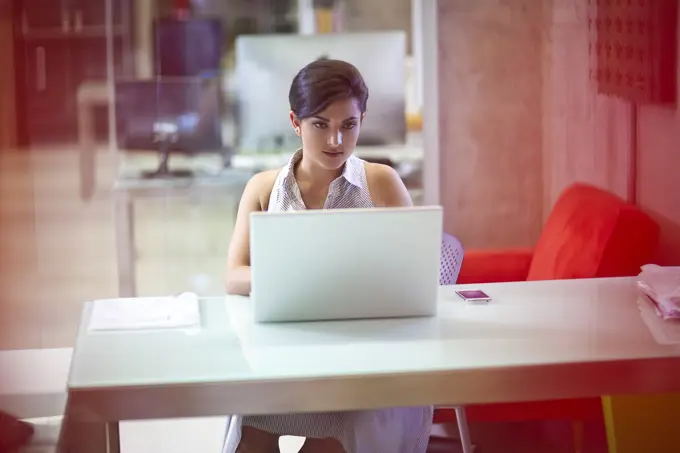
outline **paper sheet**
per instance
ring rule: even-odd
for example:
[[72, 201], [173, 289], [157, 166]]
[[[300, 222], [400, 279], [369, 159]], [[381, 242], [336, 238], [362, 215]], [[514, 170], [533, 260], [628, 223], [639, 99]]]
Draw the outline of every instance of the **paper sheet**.
[[160, 329], [165, 328], [200, 328], [200, 314], [198, 296], [193, 293], [184, 293], [173, 297], [137, 298], [108, 299], [95, 301], [88, 329], [89, 331], [108, 330]]

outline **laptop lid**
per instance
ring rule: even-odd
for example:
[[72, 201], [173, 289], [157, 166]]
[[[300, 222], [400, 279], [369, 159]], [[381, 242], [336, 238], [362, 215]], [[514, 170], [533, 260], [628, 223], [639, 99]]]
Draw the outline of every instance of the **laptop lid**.
[[267, 213], [263, 212], [252, 213], [250, 228], [252, 296], [256, 321], [299, 321], [416, 316], [430, 316], [435, 314], [439, 275], [443, 214], [441, 206], [429, 207], [317, 210]]

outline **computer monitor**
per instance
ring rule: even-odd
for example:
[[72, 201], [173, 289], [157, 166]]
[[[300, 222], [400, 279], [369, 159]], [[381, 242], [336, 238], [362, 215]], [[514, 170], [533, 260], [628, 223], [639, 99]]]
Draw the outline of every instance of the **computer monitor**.
[[236, 41], [236, 62], [234, 78], [236, 99], [238, 104], [237, 133], [237, 148], [243, 152], [289, 149], [299, 145], [299, 139], [294, 132], [289, 120], [290, 106], [288, 96], [291, 83], [296, 74], [309, 63], [322, 57], [347, 61], [355, 65], [362, 74], [369, 89], [367, 112], [359, 138], [359, 146], [402, 144], [406, 141], [405, 85], [406, 32], [401, 31], [381, 32], [324, 34], [318, 35], [247, 35], [238, 37]]
[[187, 153], [221, 151], [223, 146], [220, 102], [219, 93], [219, 79], [185, 78], [157, 78], [148, 80], [130, 79], [118, 79], [115, 83], [116, 119], [119, 147], [130, 149], [156, 149], [154, 131], [159, 123], [169, 122], [178, 125], [178, 138], [171, 146], [171, 150]]
[[224, 154], [219, 89], [219, 78], [159, 78], [146, 80], [130, 79], [118, 79], [115, 83], [116, 126], [118, 147], [127, 150], [148, 150], [155, 149], [159, 151], [162, 167], [158, 173], [167, 173], [167, 160], [170, 152], [187, 154], [206, 153]]

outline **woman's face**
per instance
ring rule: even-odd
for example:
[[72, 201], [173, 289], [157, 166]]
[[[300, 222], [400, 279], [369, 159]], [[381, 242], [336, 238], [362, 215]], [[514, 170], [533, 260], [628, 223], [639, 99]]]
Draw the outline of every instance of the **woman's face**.
[[355, 148], [364, 114], [360, 110], [357, 99], [351, 99], [335, 101], [324, 110], [315, 116], [298, 121], [292, 111], [289, 116], [297, 134], [302, 138], [302, 143], [305, 154], [305, 158], [309, 158], [324, 169], [332, 170], [340, 168], [351, 155]]

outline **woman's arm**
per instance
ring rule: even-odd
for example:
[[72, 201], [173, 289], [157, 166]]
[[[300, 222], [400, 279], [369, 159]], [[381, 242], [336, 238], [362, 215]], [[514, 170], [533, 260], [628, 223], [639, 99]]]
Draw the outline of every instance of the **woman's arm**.
[[367, 169], [367, 180], [372, 197], [377, 207], [409, 207], [413, 205], [410, 195], [401, 178], [397, 172], [390, 166], [379, 164], [371, 164]]
[[263, 210], [262, 199], [264, 193], [269, 194], [277, 173], [265, 172], [254, 176], [247, 184], [240, 202], [235, 225], [228, 252], [226, 278], [225, 282], [227, 294], [249, 296], [251, 289], [250, 258], [250, 227], [249, 222], [251, 213]]

